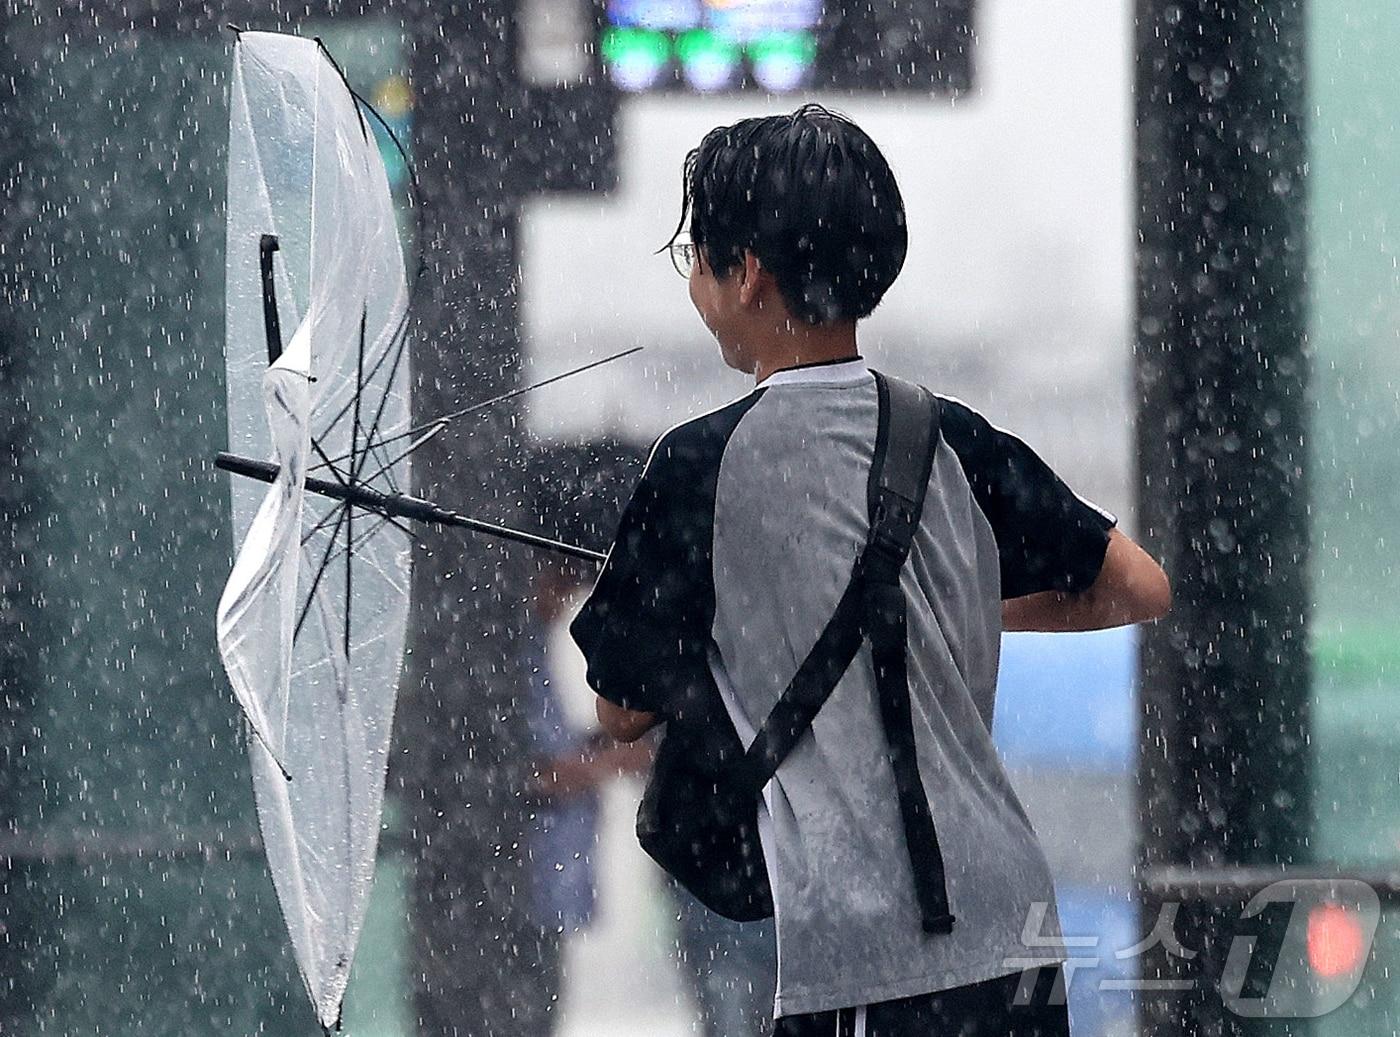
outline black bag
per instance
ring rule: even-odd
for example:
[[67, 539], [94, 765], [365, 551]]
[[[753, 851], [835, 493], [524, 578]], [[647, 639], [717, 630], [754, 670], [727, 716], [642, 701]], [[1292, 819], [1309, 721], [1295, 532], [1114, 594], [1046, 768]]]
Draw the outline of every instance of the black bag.
[[657, 863], [707, 907], [732, 920], [747, 921], [773, 916], [773, 903], [757, 823], [758, 797], [785, 757], [799, 741], [868, 636], [871, 642], [881, 706], [924, 930], [946, 933], [952, 926], [937, 838], [917, 770], [905, 666], [905, 599], [898, 579], [919, 521], [938, 439], [938, 399], [917, 386], [875, 373], [879, 400], [879, 424], [868, 489], [870, 532], [846, 590], [818, 640], [745, 751], [717, 694], [668, 721], [638, 813], [637, 832], [642, 847]]

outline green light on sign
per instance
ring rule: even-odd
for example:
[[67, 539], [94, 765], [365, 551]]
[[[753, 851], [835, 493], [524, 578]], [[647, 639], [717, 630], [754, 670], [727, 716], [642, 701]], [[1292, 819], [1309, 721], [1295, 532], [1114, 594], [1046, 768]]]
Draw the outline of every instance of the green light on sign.
[[708, 30], [700, 29], [683, 33], [676, 42], [676, 51], [682, 62], [686, 78], [695, 89], [703, 91], [717, 90], [729, 85], [740, 68], [741, 50], [735, 42]]
[[671, 57], [671, 42], [664, 32], [630, 27], [611, 27], [604, 32], [600, 44], [603, 58], [615, 82], [624, 90], [643, 90], [654, 84]]
[[750, 42], [747, 49], [752, 64], [754, 79], [761, 87], [776, 93], [788, 91], [803, 85], [815, 60], [816, 42], [813, 34], [802, 32], [769, 33]]
[[816, 41], [810, 33], [793, 32], [769, 34], [751, 41], [748, 46], [748, 51], [753, 61], [783, 60], [809, 66], [815, 59], [816, 51]]

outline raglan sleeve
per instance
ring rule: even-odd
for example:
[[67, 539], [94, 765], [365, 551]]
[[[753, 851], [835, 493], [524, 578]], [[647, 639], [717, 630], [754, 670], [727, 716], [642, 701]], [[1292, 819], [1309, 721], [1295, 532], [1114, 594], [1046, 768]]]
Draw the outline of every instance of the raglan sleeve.
[[675, 716], [692, 691], [709, 681], [708, 646], [714, 610], [712, 556], [713, 503], [704, 499], [705, 478], [688, 463], [683, 438], [671, 433], [656, 445], [641, 479], [623, 513], [612, 547], [594, 588], [569, 629], [586, 660], [588, 683], [598, 695], [624, 708]]
[[1102, 568], [1112, 528], [1118, 523], [1115, 516], [1075, 493], [1029, 445], [1011, 433], [990, 424], [983, 416], [959, 401], [944, 400], [944, 433], [960, 460], [976, 500], [991, 526], [996, 540], [1001, 576], [1001, 598], [1008, 599], [1045, 591], [1078, 592], [1092, 586]]

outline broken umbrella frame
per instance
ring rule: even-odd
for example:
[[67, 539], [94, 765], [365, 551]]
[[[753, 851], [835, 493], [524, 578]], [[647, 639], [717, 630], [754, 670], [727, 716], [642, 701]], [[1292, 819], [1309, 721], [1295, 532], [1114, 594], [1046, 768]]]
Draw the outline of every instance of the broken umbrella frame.
[[[382, 406], [367, 427], [361, 426], [360, 403], [365, 380], [363, 325], [358, 349], [351, 452], [339, 458], [329, 458], [314, 437], [310, 445], [321, 461], [312, 471], [327, 470], [334, 478], [329, 480], [308, 475], [303, 482], [305, 490], [342, 503], [302, 537], [303, 545], [328, 526], [333, 531], [296, 622], [295, 633], [300, 633], [321, 581], [334, 561], [342, 527], [344, 532], [346, 610], [344, 644], [348, 654], [351, 633], [350, 604], [353, 587], [353, 557], [357, 542], [354, 528], [355, 508], [377, 517], [380, 521], [359, 536], [368, 539], [388, 523], [411, 535], [398, 519], [461, 529], [581, 560], [603, 563], [607, 554], [510, 527], [469, 517], [440, 505], [402, 492], [392, 484], [391, 467], [419, 449], [458, 418], [641, 351], [642, 346], [634, 347], [456, 411], [376, 441]], [[283, 351], [276, 298], [273, 257], [279, 246], [275, 235], [261, 235], [259, 257], [269, 365], [275, 362]], [[215, 468], [271, 485], [281, 469], [275, 464], [222, 451], [215, 457]], [[391, 382], [408, 339], [403, 328], [389, 375]], [[387, 459], [379, 451], [411, 436], [411, 443]], [[391, 483], [387, 492], [368, 485], [382, 475]], [[373, 456], [376, 469], [367, 475], [362, 474]], [[331, 428], [347, 415], [344, 410], [331, 421]]]
[[[242, 543], [215, 619], [220, 655], [246, 719], [261, 840], [301, 975], [322, 1027], [336, 1026], [368, 902], [381, 826], [383, 787], [408, 615], [410, 556], [399, 541], [414, 521], [463, 529], [598, 563], [603, 554], [467, 516], [406, 493], [410, 455], [466, 415], [637, 351], [632, 349], [416, 425], [408, 415], [411, 357], [406, 341], [425, 264], [409, 279], [405, 270], [387, 176], [367, 118], [373, 116], [399, 149], [409, 172], [420, 250], [424, 241], [418, 182], [401, 144], [373, 107], [356, 94], [323, 44], [283, 33], [240, 33], [235, 50], [230, 129], [227, 283], [230, 452], [217, 456], [216, 467], [234, 474], [233, 523]], [[254, 425], [258, 382], [273, 444], [267, 461]], [[283, 342], [283, 319], [295, 312], [297, 332]], [[249, 488], [260, 481], [270, 492], [257, 496]]]
[[[514, 528], [469, 517], [435, 503], [403, 493], [393, 483], [392, 468], [461, 417], [640, 351], [639, 345], [445, 415], [391, 436], [375, 440], [383, 410], [383, 398], [367, 428], [361, 424], [361, 396], [366, 382], [364, 325], [362, 320], [357, 357], [357, 376], [350, 453], [338, 458], [329, 458], [314, 437], [310, 445], [321, 461], [311, 471], [326, 470], [333, 478], [329, 480], [308, 475], [303, 482], [305, 490], [342, 503], [303, 537], [303, 546], [320, 531], [331, 526], [333, 531], [297, 620], [296, 631], [301, 629], [321, 580], [332, 563], [342, 527], [345, 531], [346, 587], [345, 649], [349, 650], [350, 627], [349, 606], [353, 582], [354, 522], [357, 507], [380, 521], [360, 536], [373, 536], [387, 523], [412, 536], [398, 519], [461, 529], [581, 560], [602, 563], [607, 554]], [[276, 235], [262, 234], [259, 243], [259, 265], [264, 328], [269, 366], [282, 355], [283, 345], [276, 294], [274, 260], [280, 244]], [[271, 485], [281, 470], [276, 464], [221, 451], [215, 458], [216, 469]], [[378, 111], [344, 81], [358, 107], [371, 113], [392, 141], [409, 171], [414, 209], [421, 216], [416, 175], [400, 140]], [[407, 342], [407, 318], [424, 266], [420, 261], [388, 376], [392, 384]], [[392, 457], [384, 457], [380, 451], [406, 438], [412, 441]], [[368, 485], [381, 475], [390, 483], [387, 492]], [[347, 416], [348, 408], [343, 408], [327, 427], [333, 427]], [[338, 65], [321, 44], [322, 51], [342, 75]], [[377, 466], [367, 475], [362, 474], [370, 462]]]
[[[339, 458], [329, 458], [314, 438], [310, 444], [321, 460], [312, 471], [328, 470], [334, 481], [308, 475], [303, 484], [306, 490], [343, 503], [334, 513], [336, 525], [335, 542], [342, 519], [347, 527], [346, 554], [353, 553], [353, 510], [356, 506], [390, 524], [402, 519], [462, 529], [579, 559], [602, 563], [607, 554], [521, 530], [468, 517], [437, 504], [401, 492], [392, 485], [391, 469], [459, 418], [523, 394], [639, 352], [642, 347], [634, 347], [456, 411], [388, 437], [377, 439], [379, 412], [364, 431], [364, 446], [360, 446], [360, 401], [364, 380], [364, 342], [361, 336], [357, 361], [357, 384], [351, 452]], [[263, 235], [260, 244], [260, 267], [269, 365], [281, 356], [282, 347], [272, 263], [278, 245], [275, 235]], [[215, 467], [235, 475], [271, 484], [280, 472], [278, 465], [222, 451], [216, 455]], [[410, 436], [413, 441], [387, 460], [378, 452]], [[368, 485], [379, 476], [387, 476], [391, 484], [388, 493]], [[377, 468], [366, 477], [361, 474], [373, 455]], [[329, 551], [314, 579], [319, 580], [329, 560]], [[320, 531], [331, 520], [328, 516], [311, 533]], [[344, 412], [331, 422], [332, 426], [345, 417]], [[339, 462], [348, 462], [345, 469], [338, 467]], [[397, 348], [403, 350], [406, 337]], [[391, 368], [391, 381], [397, 358]]]
[[[578, 559], [602, 564], [607, 554], [514, 528], [469, 517], [435, 503], [403, 493], [392, 484], [391, 468], [461, 417], [638, 352], [643, 347], [634, 347], [475, 404], [377, 441], [379, 413], [364, 430], [364, 443], [360, 445], [360, 401], [364, 378], [364, 335], [359, 343], [351, 452], [339, 458], [330, 458], [314, 438], [310, 444], [321, 461], [312, 471], [327, 470], [334, 478], [329, 480], [308, 475], [302, 482], [305, 490], [342, 503], [303, 536], [303, 545], [328, 526], [333, 531], [296, 622], [295, 632], [301, 629], [322, 579], [333, 562], [342, 527], [345, 532], [344, 546], [346, 594], [345, 649], [349, 652], [351, 594], [353, 589], [354, 513], [357, 507], [380, 521], [359, 536], [367, 539], [389, 523], [411, 536], [399, 519], [461, 529]], [[263, 235], [259, 247], [269, 364], [277, 360], [282, 350], [271, 257], [278, 249], [276, 236]], [[221, 451], [215, 457], [215, 468], [268, 484], [274, 483], [281, 469], [276, 464]], [[384, 458], [379, 451], [411, 436], [413, 441], [391, 458]], [[391, 483], [387, 493], [368, 484], [382, 475]], [[367, 475], [361, 475], [373, 455], [376, 469]], [[406, 343], [406, 335], [397, 346], [401, 352]], [[344, 412], [331, 422], [332, 426], [345, 417]]]

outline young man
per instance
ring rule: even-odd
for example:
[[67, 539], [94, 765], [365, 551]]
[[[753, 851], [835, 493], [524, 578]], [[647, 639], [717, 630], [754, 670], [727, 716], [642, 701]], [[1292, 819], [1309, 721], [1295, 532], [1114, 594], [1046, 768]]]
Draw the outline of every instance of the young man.
[[[764, 792], [760, 827], [777, 922], [779, 962], [775, 1034], [1052, 1036], [1068, 1034], [1067, 1012], [1044, 975], [1029, 1003], [1015, 1003], [1021, 960], [1062, 961], [1054, 947], [1024, 945], [1027, 920], [1050, 905], [1037, 937], [1058, 937], [1052, 883], [1041, 848], [996, 756], [990, 734], [1001, 631], [1086, 630], [1156, 619], [1169, 607], [1169, 583], [1156, 563], [1116, 528], [1114, 518], [1075, 495], [1028, 446], [955, 399], [942, 397], [941, 430], [919, 526], [901, 575], [908, 611], [907, 665], [918, 768], [932, 814], [953, 924], [949, 932], [924, 931], [880, 712], [869, 645], [862, 649]], [[607, 565], [572, 631], [587, 658], [601, 722], [619, 740], [635, 739], [700, 696], [716, 696], [746, 745], [831, 617], [868, 534], [867, 485], [877, 431], [877, 388], [857, 349], [856, 323], [874, 310], [902, 267], [907, 244], [903, 204], [893, 175], [873, 141], [849, 120], [813, 105], [786, 116], [751, 119], [711, 131], [685, 161], [682, 227], [689, 220], [689, 242], [672, 243], [695, 306], [730, 366], [755, 376], [752, 393], [663, 435], [621, 522]]]

